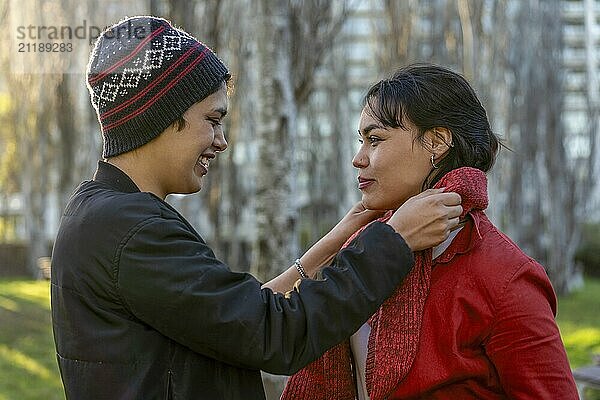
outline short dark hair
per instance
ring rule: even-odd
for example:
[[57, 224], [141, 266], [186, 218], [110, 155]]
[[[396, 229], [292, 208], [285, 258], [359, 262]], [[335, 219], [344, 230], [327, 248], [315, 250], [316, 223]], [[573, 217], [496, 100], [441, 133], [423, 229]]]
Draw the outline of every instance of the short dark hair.
[[172, 124], [175, 125], [176, 129], [178, 132], [182, 130], [186, 127], [187, 122], [182, 115]]
[[492, 132], [486, 112], [474, 91], [463, 76], [444, 67], [423, 63], [409, 65], [398, 70], [389, 78], [382, 80], [371, 87], [364, 98], [363, 105], [368, 107], [373, 116], [386, 127], [395, 128], [405, 128], [403, 122], [405, 117], [418, 128], [418, 136], [414, 139], [421, 142], [426, 131], [439, 127], [447, 128], [452, 134], [452, 144], [447, 155], [436, 164], [439, 168], [432, 171], [423, 184], [423, 189], [431, 187], [446, 173], [457, 168], [467, 166], [476, 168], [486, 172], [492, 167], [501, 144], [497, 136]]

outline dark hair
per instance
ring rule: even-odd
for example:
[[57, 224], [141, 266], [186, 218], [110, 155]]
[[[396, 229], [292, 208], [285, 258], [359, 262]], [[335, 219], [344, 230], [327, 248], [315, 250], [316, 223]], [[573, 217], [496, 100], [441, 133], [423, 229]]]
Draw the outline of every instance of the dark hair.
[[172, 124], [176, 125], [176, 129], [178, 132], [182, 130], [186, 127], [187, 123], [183, 116], [181, 116]]
[[422, 143], [425, 132], [437, 127], [448, 129], [452, 135], [452, 146], [446, 156], [437, 163], [438, 169], [433, 169], [423, 184], [423, 189], [431, 187], [446, 173], [457, 168], [467, 166], [476, 168], [486, 172], [493, 166], [500, 144], [499, 140], [490, 127], [486, 112], [469, 83], [460, 75], [446, 68], [430, 64], [413, 64], [397, 70], [389, 79], [382, 80], [370, 88], [364, 98], [363, 105], [368, 107], [373, 116], [386, 127], [395, 128], [405, 128], [404, 117], [409, 120], [419, 129], [416, 139]]

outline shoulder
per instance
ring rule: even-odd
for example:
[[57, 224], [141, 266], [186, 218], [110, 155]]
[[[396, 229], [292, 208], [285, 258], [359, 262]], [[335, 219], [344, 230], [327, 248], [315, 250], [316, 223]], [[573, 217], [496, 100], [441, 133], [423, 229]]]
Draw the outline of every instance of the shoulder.
[[521, 248], [504, 233], [491, 223], [487, 217], [483, 216], [480, 222], [479, 227], [481, 235], [481, 239], [479, 245], [473, 249], [473, 255], [477, 257], [481, 257], [485, 264], [489, 264], [500, 265], [504, 267], [503, 269], [516, 270], [520, 266], [529, 262], [535, 262], [532, 258], [523, 252]]
[[489, 277], [501, 277], [504, 279], [508, 279], [520, 269], [531, 269], [544, 271], [543, 267], [535, 260], [524, 252], [519, 246], [493, 224], [484, 214], [480, 219], [478, 226], [480, 237], [478, 244], [467, 254], [472, 258], [477, 261], [472, 263], [473, 272], [477, 272]]
[[550, 299], [554, 298], [554, 293], [545, 270], [542, 265], [522, 251], [519, 246], [490, 222], [484, 215], [478, 225], [481, 240], [467, 253], [455, 261], [460, 264], [464, 271], [489, 298], [491, 302], [497, 305], [499, 301], [507, 296], [508, 292], [514, 291], [517, 287], [521, 288], [526, 287], [531, 290], [537, 290], [543, 292], [546, 298]]
[[126, 193], [117, 191], [96, 182], [83, 182], [71, 198], [65, 210], [59, 231], [71, 237], [76, 236], [79, 240], [83, 240], [83, 236], [97, 243], [111, 243], [120, 242], [141, 226], [152, 221], [163, 221], [163, 226], [173, 224], [188, 226], [181, 217], [171, 206], [152, 194], [145, 192]]
[[80, 186], [71, 199], [67, 207], [66, 214], [78, 215], [87, 219], [95, 219], [105, 221], [121, 222], [141, 220], [154, 217], [172, 218], [178, 214], [157, 197], [150, 193], [146, 192], [125, 193], [113, 190], [95, 182], [86, 182]]

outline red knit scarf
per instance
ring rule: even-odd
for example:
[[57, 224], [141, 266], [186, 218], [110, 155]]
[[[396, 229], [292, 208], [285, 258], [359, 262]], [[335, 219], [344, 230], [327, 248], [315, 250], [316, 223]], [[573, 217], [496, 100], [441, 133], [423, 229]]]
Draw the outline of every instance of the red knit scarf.
[[[432, 249], [415, 253], [415, 265], [403, 282], [369, 320], [371, 331], [369, 336], [366, 366], [366, 386], [371, 400], [382, 400], [388, 397], [409, 372], [417, 353], [424, 307], [429, 291], [432, 266]], [[294, 375], [290, 378], [282, 395], [281, 400], [354, 400], [356, 396], [355, 382], [352, 374], [350, 342], [346, 340], [329, 350], [321, 357]], [[434, 187], [446, 187], [446, 191], [458, 192], [462, 196], [463, 217], [468, 213], [482, 212], [488, 205], [486, 176], [482, 171], [468, 166], [448, 172]], [[365, 227], [361, 227], [346, 243], [345, 248]], [[389, 211], [380, 221], [386, 222], [393, 213]]]

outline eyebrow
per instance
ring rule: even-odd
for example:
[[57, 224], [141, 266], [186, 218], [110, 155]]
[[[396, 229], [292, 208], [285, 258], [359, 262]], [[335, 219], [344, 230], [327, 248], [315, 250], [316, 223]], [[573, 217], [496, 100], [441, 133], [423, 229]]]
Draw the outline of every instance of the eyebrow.
[[223, 118], [227, 113], [227, 109], [225, 108], [218, 108], [211, 111], [212, 112], [216, 112], [221, 114], [220, 118]]
[[374, 129], [383, 129], [383, 127], [377, 124], [371, 124], [362, 129], [358, 129], [358, 134], [361, 136], [365, 136], [371, 131]]

